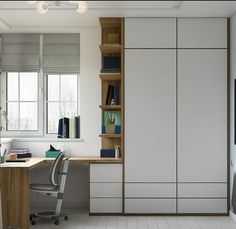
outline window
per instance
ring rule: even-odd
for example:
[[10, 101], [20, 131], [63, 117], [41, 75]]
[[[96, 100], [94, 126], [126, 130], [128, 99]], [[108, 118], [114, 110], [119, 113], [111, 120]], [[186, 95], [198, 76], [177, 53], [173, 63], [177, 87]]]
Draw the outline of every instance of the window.
[[7, 72], [7, 88], [6, 105], [8, 122], [7, 123], [7, 131], [38, 131], [38, 72]]
[[47, 99], [46, 103], [47, 107], [47, 134], [54, 134], [58, 132], [58, 122], [60, 118], [66, 117], [70, 118], [78, 115], [78, 74], [47, 74]]

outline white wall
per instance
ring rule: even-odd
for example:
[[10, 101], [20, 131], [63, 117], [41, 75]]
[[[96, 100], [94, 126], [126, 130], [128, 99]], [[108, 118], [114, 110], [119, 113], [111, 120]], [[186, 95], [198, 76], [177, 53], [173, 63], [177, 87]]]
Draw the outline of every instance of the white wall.
[[[68, 30], [67, 31], [43, 29], [39, 31], [35, 30], [26, 30], [23, 32], [70, 32], [74, 33], [76, 32], [80, 33], [80, 57], [81, 55], [80, 64], [80, 97], [81, 133], [82, 142], [63, 142], [65, 149], [70, 156], [98, 156], [100, 152], [101, 140], [99, 137], [101, 121], [99, 105], [101, 100], [100, 82], [99, 75], [101, 66], [99, 44], [100, 44], [101, 34], [99, 26], [92, 28], [84, 28], [72, 31]], [[66, 190], [65, 191], [64, 206], [67, 208], [89, 208], [89, 170], [88, 165], [79, 165], [70, 167]], [[44, 156], [47, 149], [49, 148], [50, 144], [56, 145], [60, 144], [59, 142], [25, 141], [12, 142], [12, 147], [29, 147], [34, 157], [35, 156]], [[49, 167], [45, 166], [31, 171], [31, 182], [47, 182]], [[43, 197], [32, 194], [31, 197], [31, 204], [32, 208], [51, 207], [53, 206], [54, 202], [47, 197]]]
[[230, 98], [231, 103], [230, 106], [230, 145], [231, 163], [230, 172], [231, 172], [230, 176], [231, 180], [230, 182], [231, 190], [231, 194], [232, 192], [233, 183], [234, 167], [236, 171], [236, 146], [234, 143], [234, 95], [234, 79], [236, 79], [236, 31], [236, 12], [232, 15], [231, 19], [230, 34], [230, 49], [231, 47], [230, 54], [230, 76], [231, 74], [230, 83], [230, 89], [231, 93]]

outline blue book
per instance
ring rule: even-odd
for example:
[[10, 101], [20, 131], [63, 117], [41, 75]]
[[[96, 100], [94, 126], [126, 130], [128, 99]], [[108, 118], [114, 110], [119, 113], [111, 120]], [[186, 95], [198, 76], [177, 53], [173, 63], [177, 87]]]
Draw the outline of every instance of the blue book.
[[119, 84], [115, 84], [114, 87], [114, 97], [115, 105], [119, 105], [120, 103], [120, 85]]
[[76, 131], [75, 138], [80, 138], [80, 116], [76, 116], [78, 117], [75, 117], [76, 127]]

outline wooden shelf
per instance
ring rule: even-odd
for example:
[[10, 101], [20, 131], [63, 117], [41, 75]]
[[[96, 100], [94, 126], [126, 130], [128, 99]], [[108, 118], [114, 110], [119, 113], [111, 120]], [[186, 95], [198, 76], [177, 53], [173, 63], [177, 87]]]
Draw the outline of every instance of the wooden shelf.
[[99, 137], [112, 138], [121, 138], [121, 134], [100, 134]]
[[121, 26], [121, 19], [119, 18], [102, 18], [98, 19], [100, 20], [101, 27], [104, 28], [120, 28]]
[[106, 81], [120, 81], [121, 79], [121, 74], [119, 73], [101, 73], [99, 76], [101, 80]]
[[120, 105], [100, 105], [99, 108], [106, 110], [119, 110], [123, 107]]
[[113, 53], [113, 54], [117, 53], [121, 53], [122, 47], [121, 45], [113, 44], [103, 44], [99, 46], [102, 53]]

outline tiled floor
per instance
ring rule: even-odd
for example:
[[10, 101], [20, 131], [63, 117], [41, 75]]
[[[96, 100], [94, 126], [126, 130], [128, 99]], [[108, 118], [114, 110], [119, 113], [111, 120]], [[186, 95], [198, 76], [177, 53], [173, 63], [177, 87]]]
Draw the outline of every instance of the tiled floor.
[[229, 217], [174, 217], [170, 217], [148, 216], [149, 217], [141, 216], [136, 217], [132, 216], [89, 216], [88, 213], [71, 213], [69, 221], [61, 221], [60, 225], [56, 226], [53, 222], [41, 222], [34, 226], [31, 226], [31, 229], [49, 229], [53, 228], [62, 229], [236, 229], [236, 223]]

